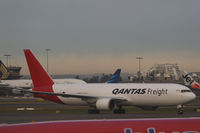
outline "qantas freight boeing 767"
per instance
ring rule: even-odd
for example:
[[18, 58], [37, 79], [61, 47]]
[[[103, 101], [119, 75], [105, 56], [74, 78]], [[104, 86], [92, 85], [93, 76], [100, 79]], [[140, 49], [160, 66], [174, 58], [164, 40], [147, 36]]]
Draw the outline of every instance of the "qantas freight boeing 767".
[[111, 110], [115, 108], [114, 113], [125, 113], [125, 110], [122, 109], [122, 106], [136, 106], [140, 107], [144, 109], [155, 109], [160, 106], [172, 106], [176, 105], [180, 107], [182, 105], [191, 101], [196, 97], [194, 93], [188, 88], [182, 85], [176, 84], [148, 84], [142, 83], [138, 84], [134, 83], [130, 83], [116, 84], [117, 83], [109, 84], [58, 84], [54, 83], [50, 76], [46, 72], [30, 50], [24, 50], [25, 55], [31, 76], [33, 83], [34, 88], [28, 91], [32, 93], [36, 96], [53, 101], [58, 103], [70, 105], [84, 105], [89, 106], [94, 108], [88, 112], [91, 113], [99, 113], [99, 110]]

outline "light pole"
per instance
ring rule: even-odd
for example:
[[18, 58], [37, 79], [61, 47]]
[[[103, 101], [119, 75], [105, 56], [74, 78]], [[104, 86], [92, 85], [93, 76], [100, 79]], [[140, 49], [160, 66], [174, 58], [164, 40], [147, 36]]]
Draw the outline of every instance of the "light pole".
[[48, 52], [52, 49], [46, 49], [47, 59], [47, 74], [48, 72]]
[[6, 59], [7, 63], [6, 62], [7, 66], [8, 67], [9, 67], [8, 63], [9, 59], [9, 57], [12, 55], [8, 54], [3, 55], [7, 58]]
[[137, 57], [135, 58], [139, 60], [139, 68], [138, 77], [140, 81], [141, 78], [141, 64], [140, 60], [145, 58], [142, 57]]

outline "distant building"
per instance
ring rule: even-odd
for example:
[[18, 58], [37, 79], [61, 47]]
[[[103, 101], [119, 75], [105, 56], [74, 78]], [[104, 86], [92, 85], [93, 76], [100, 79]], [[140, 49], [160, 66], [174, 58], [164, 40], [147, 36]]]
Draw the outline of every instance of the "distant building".
[[22, 77], [22, 75], [20, 75], [20, 72], [22, 67], [12, 66], [8, 67], [7, 67], [9, 74], [8, 79], [18, 79]]
[[156, 64], [148, 70], [146, 76], [147, 74], [146, 78], [153, 80], [179, 80], [181, 78], [181, 74], [178, 64], [172, 64], [166, 63], [168, 64]]
[[21, 67], [12, 66], [8, 67], [5, 66], [1, 60], [0, 61], [0, 79], [4, 80], [11, 79], [18, 79], [22, 77], [21, 74], [20, 76]]

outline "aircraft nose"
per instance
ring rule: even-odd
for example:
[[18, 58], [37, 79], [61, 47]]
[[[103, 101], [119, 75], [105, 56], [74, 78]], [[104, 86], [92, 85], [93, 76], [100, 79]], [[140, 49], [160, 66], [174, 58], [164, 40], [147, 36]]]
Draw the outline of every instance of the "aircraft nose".
[[189, 98], [190, 101], [194, 100], [196, 97], [197, 96], [193, 93], [191, 93], [188, 98]]

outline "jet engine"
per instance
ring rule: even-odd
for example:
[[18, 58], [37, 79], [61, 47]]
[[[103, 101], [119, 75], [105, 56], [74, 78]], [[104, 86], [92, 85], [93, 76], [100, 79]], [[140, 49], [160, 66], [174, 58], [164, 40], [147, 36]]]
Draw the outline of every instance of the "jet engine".
[[98, 99], [96, 103], [96, 108], [102, 110], [112, 110], [114, 107], [114, 101], [110, 98], [100, 98], [102, 99]]

